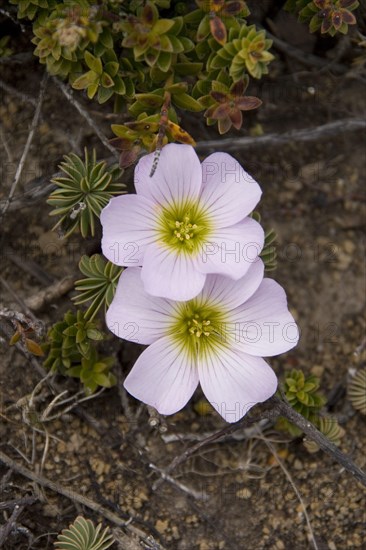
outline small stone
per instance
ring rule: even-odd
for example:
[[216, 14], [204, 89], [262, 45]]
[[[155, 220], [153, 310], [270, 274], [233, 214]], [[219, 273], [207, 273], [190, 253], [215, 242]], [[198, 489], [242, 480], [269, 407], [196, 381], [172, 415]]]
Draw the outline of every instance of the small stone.
[[173, 539], [178, 540], [180, 539], [180, 534], [178, 528], [176, 526], [172, 526], [171, 530], [172, 536]]
[[290, 179], [289, 179], [284, 182], [284, 187], [289, 190], [293, 191], [297, 191], [296, 192], [301, 190], [303, 186], [302, 182], [300, 180]]
[[39, 131], [41, 135], [45, 135], [49, 133], [50, 129], [49, 125], [46, 122], [39, 125]]
[[285, 550], [285, 546], [282, 540], [280, 539], [278, 539], [275, 544], [275, 547], [279, 550]]
[[345, 240], [343, 244], [343, 248], [346, 253], [352, 256], [356, 248], [356, 246], [354, 242], [348, 239], [346, 240]]
[[168, 527], [169, 523], [169, 521], [167, 520], [160, 520], [160, 519], [156, 521], [155, 526], [156, 529], [159, 533], [164, 534]]
[[299, 459], [295, 459], [294, 464], [294, 469], [298, 470], [302, 470], [303, 468], [303, 464]]
[[51, 504], [48, 503], [48, 504], [43, 505], [42, 510], [45, 516], [49, 517], [53, 517], [53, 518], [57, 517], [60, 511], [57, 505]]
[[252, 492], [247, 488], [242, 488], [236, 492], [236, 496], [240, 499], [248, 499], [252, 496]]
[[337, 268], [343, 271], [347, 270], [352, 260], [352, 257], [344, 252], [343, 250], [339, 250], [338, 257]]
[[311, 374], [315, 375], [316, 377], [321, 378], [324, 372], [324, 366], [320, 365], [314, 365], [311, 369]]

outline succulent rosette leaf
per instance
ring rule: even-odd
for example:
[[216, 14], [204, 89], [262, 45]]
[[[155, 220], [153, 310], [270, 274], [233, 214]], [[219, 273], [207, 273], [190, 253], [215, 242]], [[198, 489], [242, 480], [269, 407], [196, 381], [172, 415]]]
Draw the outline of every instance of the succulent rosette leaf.
[[113, 198], [100, 214], [103, 227], [102, 249], [105, 256], [112, 262], [121, 266], [142, 266], [141, 276], [146, 291], [153, 295], [182, 301], [191, 299], [201, 292], [208, 274], [212, 273], [223, 274], [236, 281], [244, 275], [261, 252], [264, 242], [264, 232], [259, 223], [249, 217], [261, 196], [261, 190], [258, 184], [240, 165], [234, 158], [225, 153], [215, 153], [206, 158], [201, 164], [193, 148], [188, 145], [168, 144], [162, 149], [158, 165], [152, 178], [151, 171], [154, 160], [154, 154], [145, 155], [137, 165], [135, 171], [135, 186], [137, 194]]
[[276, 355], [292, 348], [298, 342], [298, 329], [288, 309], [284, 291], [275, 281], [263, 278], [264, 263], [258, 258], [250, 267], [245, 276], [236, 281], [220, 275], [209, 275], [200, 293], [193, 299], [186, 302], [178, 302], [147, 294], [141, 276], [141, 268], [129, 268], [121, 274], [116, 293], [106, 317], [108, 327], [116, 336], [150, 346], [141, 354], [125, 381], [126, 390], [140, 400], [154, 407], [162, 414], [172, 414], [184, 407], [200, 383], [203, 391], [209, 402], [227, 422], [237, 422], [255, 404], [266, 400], [273, 395], [277, 387], [277, 380], [273, 371], [262, 357]]
[[271, 40], [266, 38], [265, 30], [257, 31], [255, 25], [248, 26], [245, 24], [239, 27], [230, 29], [227, 42], [217, 51], [212, 53], [208, 61], [208, 66], [209, 70], [221, 69], [227, 67], [229, 71], [229, 75], [235, 82], [242, 79], [247, 71], [253, 78], [259, 79], [268, 72], [268, 64], [275, 58], [268, 50], [272, 44]]

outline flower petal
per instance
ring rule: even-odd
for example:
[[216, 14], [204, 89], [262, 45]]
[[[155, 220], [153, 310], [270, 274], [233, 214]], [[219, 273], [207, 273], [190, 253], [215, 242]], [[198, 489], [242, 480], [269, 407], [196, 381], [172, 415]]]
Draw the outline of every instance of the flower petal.
[[238, 131], [241, 127], [243, 122], [243, 119], [242, 114], [240, 110], [236, 108], [232, 108], [234, 109], [231, 109], [230, 116], [229, 114], [232, 123], [235, 129], [236, 128]]
[[224, 337], [236, 348], [246, 353], [257, 356], [271, 356], [286, 352], [291, 349], [297, 344], [299, 337], [299, 331], [292, 315], [288, 310], [286, 294], [281, 286], [272, 279], [264, 279], [258, 289], [248, 301], [229, 313], [227, 326], [223, 328]]
[[108, 205], [102, 210], [100, 218], [103, 227], [102, 248], [103, 253], [112, 263], [122, 266], [135, 266], [142, 265], [142, 260], [147, 244], [153, 242], [156, 238], [156, 229], [157, 222], [156, 205], [150, 200], [140, 196], [134, 195], [123, 195], [111, 199]]
[[210, 403], [227, 422], [237, 422], [256, 404], [267, 400], [275, 393], [277, 386], [277, 379], [275, 374], [268, 364], [260, 357], [254, 357], [231, 349], [223, 345], [212, 350], [207, 349], [198, 362], [199, 377], [203, 392]]
[[193, 358], [184, 347], [179, 345], [170, 337], [164, 337], [155, 342], [142, 353], [124, 382], [124, 386], [128, 392], [136, 398], [155, 408], [162, 414], [172, 414], [182, 409], [194, 392], [198, 384], [198, 376], [197, 369], [193, 363]]
[[203, 273], [214, 273], [228, 276], [233, 279], [238, 279], [245, 275], [252, 263], [256, 260], [262, 249], [264, 244], [264, 232], [259, 223], [250, 218], [247, 218], [233, 226], [218, 229], [211, 234], [208, 242], [203, 243], [200, 253], [196, 260], [196, 265], [198, 270]]
[[247, 301], [256, 291], [262, 282], [264, 273], [264, 265], [261, 259], [259, 258], [251, 264], [246, 274], [238, 280], [233, 280], [221, 275], [208, 275], [203, 290], [196, 299], [198, 304], [206, 305], [207, 304], [217, 305], [222, 309], [230, 311]]
[[202, 290], [206, 277], [204, 274], [196, 270], [193, 258], [184, 252], [178, 252], [170, 250], [163, 245], [154, 243], [147, 248], [144, 258], [144, 263], [141, 275], [146, 292], [155, 296], [160, 296], [174, 300], [183, 301], [189, 300], [195, 297]]
[[200, 162], [192, 146], [183, 144], [167, 144], [162, 149], [154, 175], [150, 177], [152, 167], [154, 159], [154, 153], [148, 154], [141, 158], [135, 169], [135, 187], [138, 195], [142, 195], [164, 206], [176, 204], [183, 204], [188, 200], [196, 201], [198, 197], [201, 189], [202, 182]]
[[106, 322], [109, 329], [117, 336], [127, 340], [146, 345], [151, 344], [158, 339], [166, 334], [174, 321], [175, 308], [175, 304], [163, 298], [154, 297], [146, 293], [141, 278], [141, 268], [137, 267], [124, 270], [119, 280], [115, 295], [106, 315]]
[[208, 212], [212, 217], [216, 227], [224, 227], [233, 225], [246, 217], [254, 208], [259, 201], [262, 193], [260, 187], [250, 175], [240, 166], [239, 162], [230, 155], [226, 153], [214, 153], [206, 158], [202, 164], [202, 176], [203, 186], [201, 196], [201, 202], [207, 208]]

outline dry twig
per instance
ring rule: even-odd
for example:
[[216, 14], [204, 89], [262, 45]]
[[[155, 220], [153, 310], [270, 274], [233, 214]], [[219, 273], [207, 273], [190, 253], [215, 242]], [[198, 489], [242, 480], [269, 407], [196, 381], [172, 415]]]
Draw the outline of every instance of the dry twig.
[[37, 293], [26, 299], [25, 304], [33, 311], [38, 311], [42, 309], [47, 305], [52, 302], [57, 300], [61, 297], [69, 292], [73, 287], [75, 278], [72, 276], [67, 276], [62, 279], [41, 290]]
[[306, 52], [304, 52], [271, 34], [267, 29], [266, 32], [267, 36], [273, 41], [273, 46], [279, 51], [289, 57], [298, 61], [306, 66], [314, 67], [323, 71], [332, 71], [337, 74], [344, 74], [347, 72], [348, 68], [344, 65], [330, 61]]
[[309, 142], [337, 137], [344, 133], [366, 129], [366, 120], [353, 118], [347, 118], [312, 128], [307, 128], [299, 130], [294, 130], [280, 134], [268, 134], [257, 137], [239, 137], [205, 141], [197, 143], [197, 151], [200, 153], [206, 153], [215, 150], [221, 150], [227, 152], [238, 151], [242, 151], [251, 147], [274, 146], [279, 146], [290, 143], [298, 144], [305, 142]]
[[108, 140], [101, 130], [81, 104], [76, 100], [72, 92], [68, 86], [63, 83], [58, 79], [54, 77], [53, 80], [62, 92], [72, 105], [76, 108], [79, 113], [86, 121], [96, 134], [105, 147], [110, 151], [117, 160], [119, 160], [119, 154], [114, 147], [110, 144]]
[[4, 216], [8, 209], [15, 192], [17, 186], [20, 180], [29, 150], [37, 127], [41, 111], [42, 104], [46, 87], [48, 76], [47, 72], [45, 72], [42, 79], [38, 99], [37, 105], [32, 122], [31, 126], [25, 146], [20, 160], [15, 175], [9, 194], [7, 198], [0, 214], [0, 219]]

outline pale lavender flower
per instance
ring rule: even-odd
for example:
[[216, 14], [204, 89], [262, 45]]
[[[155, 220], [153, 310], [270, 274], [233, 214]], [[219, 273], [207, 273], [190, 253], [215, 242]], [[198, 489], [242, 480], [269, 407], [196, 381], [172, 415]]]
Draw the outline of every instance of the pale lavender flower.
[[154, 175], [150, 177], [154, 154], [148, 154], [141, 159], [135, 169], [135, 182], [136, 194], [125, 195], [113, 198], [100, 214], [103, 227], [102, 249], [105, 256], [115, 264], [123, 266], [142, 266], [141, 275], [145, 290], [153, 295], [182, 301], [192, 299], [202, 290], [208, 273], [222, 274], [236, 280], [245, 274], [262, 249], [264, 241], [264, 235], [261, 226], [249, 216], [261, 197], [261, 189], [251, 176], [247, 174], [236, 160], [226, 153], [215, 153], [206, 158], [201, 165], [193, 147], [186, 145], [168, 144], [162, 150], [158, 165]]
[[191, 301], [180, 302], [150, 295], [145, 291], [141, 278], [141, 268], [129, 268], [122, 273], [113, 301], [107, 313], [107, 325], [112, 332], [122, 338], [149, 346], [139, 357], [125, 381], [125, 387], [130, 394], [164, 414], [172, 414], [180, 410], [191, 397], [199, 383], [207, 399], [227, 422], [236, 422], [255, 404], [266, 400], [273, 395], [277, 387], [277, 380], [273, 371], [262, 357], [277, 355], [294, 347], [298, 340], [298, 330], [293, 318], [288, 310], [285, 292], [273, 279], [263, 279], [264, 266], [258, 258], [251, 266], [244, 277], [236, 281], [220, 275], [208, 275], [202, 291]]

